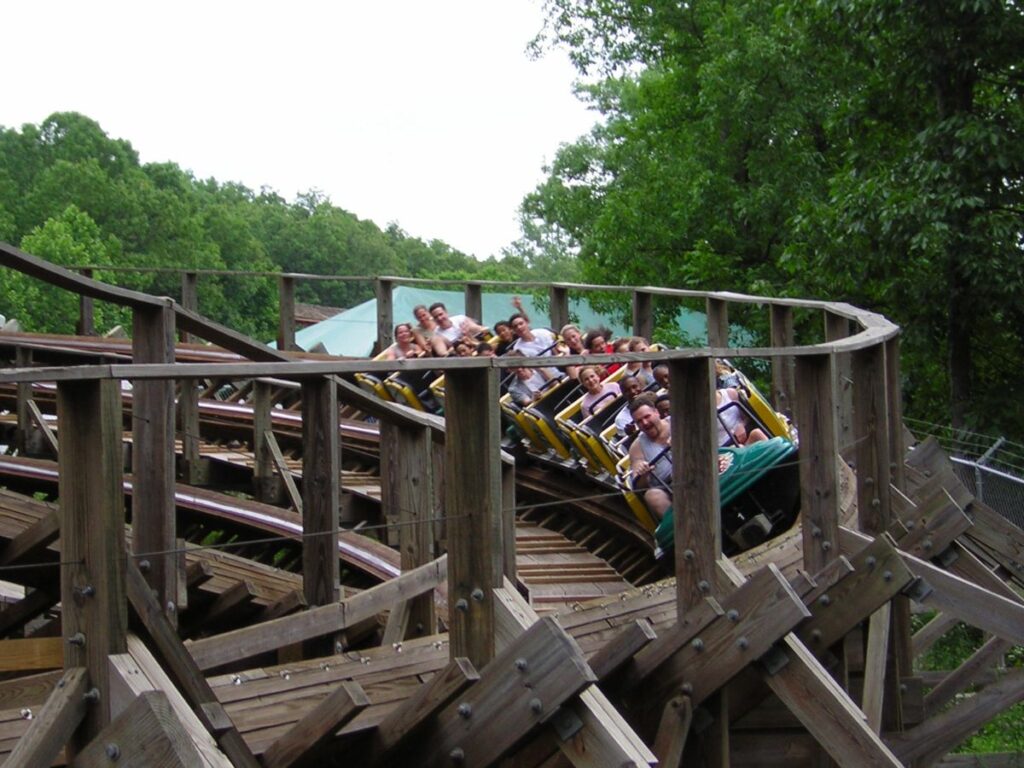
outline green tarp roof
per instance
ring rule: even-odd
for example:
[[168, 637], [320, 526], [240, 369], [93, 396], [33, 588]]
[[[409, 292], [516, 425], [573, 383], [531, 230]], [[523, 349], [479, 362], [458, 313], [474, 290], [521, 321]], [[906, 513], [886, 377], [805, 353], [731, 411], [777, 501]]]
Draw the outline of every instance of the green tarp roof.
[[[321, 343], [329, 354], [350, 357], [369, 357], [376, 338], [376, 300], [372, 299], [316, 324], [297, 331], [296, 342], [302, 349], [309, 350]], [[464, 314], [465, 298], [463, 292], [430, 290], [398, 285], [392, 292], [393, 316], [396, 323], [406, 321], [414, 322], [413, 307], [423, 304], [428, 306], [437, 301], [443, 302], [450, 314]], [[587, 301], [580, 299], [570, 299], [570, 315], [582, 331], [595, 327], [606, 327], [616, 336], [628, 335], [632, 331], [623, 325], [612, 322], [592, 309]], [[482, 296], [483, 324], [491, 326], [500, 319], [507, 319], [515, 310], [511, 299], [517, 294], [484, 292]], [[705, 337], [705, 321], [703, 313], [680, 310], [679, 329], [687, 336], [700, 343]], [[549, 320], [547, 308], [538, 308], [531, 296], [520, 294], [523, 306], [535, 327], [547, 327]]]

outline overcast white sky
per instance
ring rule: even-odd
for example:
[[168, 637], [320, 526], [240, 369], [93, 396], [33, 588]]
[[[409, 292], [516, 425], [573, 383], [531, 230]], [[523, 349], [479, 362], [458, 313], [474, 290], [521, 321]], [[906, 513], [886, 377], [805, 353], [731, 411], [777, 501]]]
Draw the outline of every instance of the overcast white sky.
[[299, 190], [320, 189], [337, 205], [382, 227], [395, 220], [407, 233], [428, 240], [436, 238], [483, 259], [518, 237], [516, 209], [560, 144], [587, 132], [596, 118], [571, 94], [574, 72], [560, 51], [531, 62], [523, 50], [542, 25], [541, 0], [293, 0], [289, 2], [194, 2], [27, 0], [0, 4], [7, 75], [0, 93], [0, 125], [10, 128], [40, 122], [55, 111], [77, 111], [97, 120], [110, 137], [129, 139], [144, 162], [173, 161], [201, 178], [240, 182], [256, 190], [266, 184], [291, 201]]

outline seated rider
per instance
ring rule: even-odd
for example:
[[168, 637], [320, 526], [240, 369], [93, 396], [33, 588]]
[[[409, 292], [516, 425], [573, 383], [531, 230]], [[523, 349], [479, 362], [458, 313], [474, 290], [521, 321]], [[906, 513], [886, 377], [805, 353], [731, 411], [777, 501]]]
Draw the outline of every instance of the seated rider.
[[[512, 346], [512, 351], [517, 352], [527, 357], [550, 356], [554, 354], [557, 341], [553, 332], [546, 329], [532, 329], [528, 319], [523, 313], [517, 312], [511, 316], [509, 322], [516, 339]], [[559, 374], [556, 368], [542, 368], [537, 369], [545, 379], [556, 378]]]
[[395, 342], [384, 351], [384, 359], [391, 360], [420, 357], [427, 352], [415, 339], [411, 323], [400, 323], [394, 327]]
[[672, 465], [670, 419], [663, 419], [656, 408], [654, 394], [645, 392], [637, 396], [628, 406], [638, 432], [629, 450], [630, 468], [634, 489], [643, 490], [643, 500], [654, 518], [660, 521], [671, 505]]
[[460, 315], [449, 316], [445, 306], [442, 302], [436, 302], [430, 306], [429, 311], [437, 326], [434, 336], [441, 336], [450, 347], [462, 337], [467, 336], [473, 337], [487, 330], [475, 320], [465, 315]]
[[598, 370], [593, 366], [584, 366], [579, 373], [579, 381], [586, 391], [581, 401], [581, 421], [609, 406], [620, 395], [620, 389], [615, 383], [603, 382]]
[[[538, 399], [546, 383], [546, 379], [538, 373], [536, 369], [521, 367], [512, 369], [513, 377], [507, 387], [507, 391], [514, 403], [521, 407], [526, 407]], [[524, 357], [520, 353], [512, 352], [507, 356], [513, 356]]]
[[716, 390], [716, 399], [718, 438], [719, 447], [731, 444], [740, 446], [767, 440], [768, 436], [759, 428], [747, 429], [747, 415], [738, 403], [740, 397], [738, 389], [730, 387]]
[[627, 375], [620, 380], [619, 385], [620, 392], [627, 402], [617, 414], [614, 421], [618, 437], [623, 437], [636, 434], [636, 427], [628, 407], [643, 391], [643, 387], [641, 383], [636, 377]]

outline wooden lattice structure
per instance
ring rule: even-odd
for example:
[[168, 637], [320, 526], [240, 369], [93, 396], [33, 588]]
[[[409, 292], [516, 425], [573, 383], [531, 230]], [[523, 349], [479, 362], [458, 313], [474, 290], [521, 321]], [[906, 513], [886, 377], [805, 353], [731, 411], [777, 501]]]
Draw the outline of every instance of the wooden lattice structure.
[[[967, 493], [931, 445], [905, 455], [899, 397], [898, 329], [880, 316], [843, 304], [649, 288], [632, 289], [635, 332], [650, 335], [654, 300], [670, 296], [705, 302], [709, 347], [608, 357], [609, 361], [663, 359], [671, 368], [675, 509], [675, 579], [539, 618], [516, 587], [515, 465], [500, 449], [498, 374], [514, 363], [499, 358], [376, 362], [302, 357], [272, 350], [204, 319], [191, 307], [105, 285], [0, 245], [0, 263], [83, 296], [82, 328], [88, 331], [91, 299], [118, 302], [133, 310], [131, 358], [72, 366], [33, 367], [34, 341], [7, 339], [14, 367], [0, 370], [0, 385], [18, 385], [17, 435], [22, 446], [38, 431], [58, 454], [59, 500], [2, 542], [0, 567], [26, 563], [59, 538], [60, 588], [42, 583], [0, 614], [0, 628], [25, 625], [14, 617], [60, 602], [62, 673], [37, 682], [46, 696], [0, 681], [0, 720], [8, 765], [237, 765], [677, 765], [928, 765], [948, 759], [945, 754], [977, 727], [1024, 696], [1020, 669], [992, 678], [993, 663], [1011, 646], [1024, 644], [1024, 603], [1020, 595], [1024, 535]], [[247, 623], [184, 644], [179, 618], [196, 586], [213, 579], [213, 566], [185, 558], [176, 525], [176, 471], [190, 477], [200, 472], [198, 380], [254, 379], [253, 443], [256, 481], [291, 477], [273, 434], [273, 382], [291, 382], [301, 396], [301, 486], [285, 489], [302, 518], [302, 576], [268, 598], [268, 586], [224, 589], [211, 599], [208, 616], [227, 617], [242, 602], [260, 609]], [[713, 412], [715, 359], [771, 358], [774, 405], [793, 409], [800, 436], [801, 526], [791, 534], [731, 561], [722, 556]], [[338, 558], [341, 458], [340, 403], [371, 415], [380, 423], [381, 503], [397, 524], [401, 575], [349, 595], [342, 590]], [[376, 399], [342, 378], [349, 373], [429, 368], [445, 372], [445, 420]], [[992, 638], [963, 666], [925, 688], [912, 660], [959, 620], [982, 629]], [[764, 306], [771, 322], [771, 348], [729, 347], [729, 305]], [[232, 361], [176, 362], [175, 336], [183, 331], [242, 356]], [[123, 380], [132, 382], [132, 526], [129, 546], [125, 528]], [[347, 654], [348, 634], [380, 615], [388, 616], [380, 647]], [[794, 312], [821, 314], [825, 341], [801, 346], [794, 343]], [[32, 383], [56, 382], [57, 433], [33, 405]], [[291, 347], [294, 276], [282, 276], [281, 349]], [[390, 339], [392, 277], [377, 280], [380, 341]], [[566, 321], [569, 292], [597, 286], [550, 286], [552, 326]], [[941, 612], [915, 636], [909, 631], [912, 602]], [[435, 526], [436, 486], [443, 486], [444, 537]], [[0, 641], [10, 650], [43, 645], [24, 637]], [[946, 703], [975, 683], [984, 687], [949, 710]], [[467, 307], [479, 307], [481, 284], [467, 286]], [[435, 635], [445, 587], [447, 634]], [[23, 716], [26, 701], [45, 702]], [[261, 663], [275, 652], [284, 664]]]

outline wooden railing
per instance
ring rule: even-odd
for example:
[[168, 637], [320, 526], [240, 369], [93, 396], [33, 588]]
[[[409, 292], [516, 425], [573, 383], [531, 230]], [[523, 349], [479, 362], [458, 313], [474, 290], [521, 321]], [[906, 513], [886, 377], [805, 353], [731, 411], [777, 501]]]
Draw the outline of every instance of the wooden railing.
[[[336, 403], [349, 402], [380, 419], [400, 476], [428, 476], [432, 440], [444, 440], [451, 653], [483, 667], [495, 653], [495, 592], [515, 565], [509, 554], [515, 526], [504, 498], [498, 377], [509, 366], [542, 366], [540, 359], [465, 358], [386, 361], [351, 360], [301, 361], [202, 318], [192, 307], [99, 283], [0, 244], [0, 264], [85, 296], [132, 308], [134, 363], [0, 370], [0, 383], [56, 382], [60, 395], [60, 491], [65, 559], [70, 551], [82, 562], [64, 567], [64, 634], [86, 633], [88, 653], [69, 652], [68, 664], [86, 666], [90, 679], [106, 679], [105, 658], [124, 647], [124, 573], [110, 553], [124, 550], [119, 462], [113, 459], [121, 441], [120, 406], [115, 400], [120, 381], [132, 380], [135, 393], [135, 496], [148, 502], [135, 505], [135, 551], [151, 553], [146, 578], [167, 615], [173, 619], [177, 590], [173, 493], [175, 379], [271, 377], [301, 383], [304, 409], [303, 522], [306, 535], [321, 534], [304, 545], [304, 582], [309, 605], [327, 605], [338, 601], [337, 482], [340, 472]], [[594, 291], [631, 291], [635, 331], [650, 335], [654, 297], [705, 301], [709, 347], [609, 355], [608, 362], [661, 360], [670, 367], [675, 511], [675, 565], [679, 616], [715, 594], [721, 546], [714, 411], [715, 358], [769, 358], [772, 363], [772, 397], [777, 407], [792, 407], [799, 432], [803, 554], [806, 572], [814, 574], [839, 557], [839, 467], [841, 442], [856, 465], [859, 526], [865, 533], [880, 534], [890, 525], [890, 484], [901, 487], [902, 446], [897, 327], [879, 315], [841, 303], [659, 288], [559, 284], [550, 286], [550, 320], [554, 327], [567, 320], [569, 295]], [[446, 435], [439, 419], [377, 400], [340, 378], [353, 372], [442, 371], [446, 378]], [[729, 306], [757, 305], [769, 314], [772, 347], [729, 347]], [[246, 362], [174, 364], [174, 334], [178, 328], [248, 357]], [[374, 277], [378, 301], [378, 337], [387, 341], [393, 322], [390, 297], [395, 284], [419, 282], [396, 277]], [[793, 311], [820, 311], [825, 328], [823, 343], [795, 345]], [[465, 286], [468, 311], [480, 308], [480, 291], [497, 283], [475, 282]], [[909, 643], [909, 620], [898, 611], [897, 643]], [[397, 489], [403, 505], [413, 505], [418, 490], [408, 486]], [[89, 600], [78, 600], [72, 591], [87, 583], [97, 590]], [[99, 471], [79, 471], [91, 457], [104, 457]], [[294, 276], [280, 275], [283, 293], [292, 292]], [[283, 348], [289, 347], [288, 323], [282, 319]], [[559, 362], [578, 365], [584, 358], [570, 355]]]

